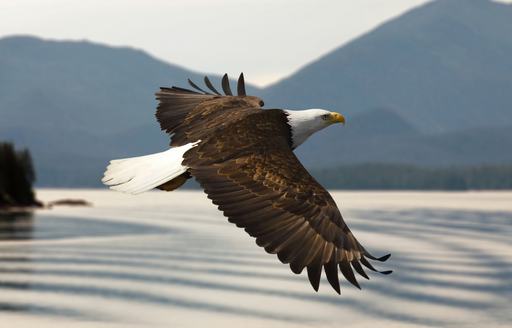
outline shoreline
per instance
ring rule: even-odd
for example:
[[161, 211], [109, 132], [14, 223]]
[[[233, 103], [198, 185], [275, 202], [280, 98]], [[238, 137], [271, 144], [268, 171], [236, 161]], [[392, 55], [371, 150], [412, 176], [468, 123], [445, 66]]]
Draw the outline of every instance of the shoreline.
[[17, 214], [21, 214], [32, 213], [36, 210], [51, 209], [56, 206], [84, 207], [91, 207], [92, 203], [88, 201], [83, 199], [71, 198], [62, 198], [54, 200], [45, 202], [39, 201], [31, 205], [14, 205], [0, 206], [0, 215]]

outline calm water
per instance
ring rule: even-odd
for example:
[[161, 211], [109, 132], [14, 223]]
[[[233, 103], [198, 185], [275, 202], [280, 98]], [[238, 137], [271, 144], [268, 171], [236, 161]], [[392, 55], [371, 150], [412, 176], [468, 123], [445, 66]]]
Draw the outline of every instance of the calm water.
[[396, 270], [390, 277], [371, 275], [371, 281], [361, 280], [362, 292], [345, 283], [340, 297], [323, 280], [319, 294], [311, 289], [305, 275], [295, 275], [272, 255], [267, 255], [241, 230], [228, 223], [200, 192], [154, 193], [138, 196], [128, 196], [106, 191], [76, 190], [40, 190], [39, 197], [45, 201], [64, 197], [83, 198], [95, 203], [91, 208], [62, 207], [37, 212], [32, 215], [0, 217], [0, 326], [97, 327], [162, 326], [196, 327], [200, 325], [217, 326], [275, 327], [302, 326], [321, 327], [356, 326], [431, 326], [506, 327], [512, 319], [512, 224], [512, 193], [334, 193], [351, 228], [363, 244], [375, 254], [390, 252], [394, 255], [382, 268]]

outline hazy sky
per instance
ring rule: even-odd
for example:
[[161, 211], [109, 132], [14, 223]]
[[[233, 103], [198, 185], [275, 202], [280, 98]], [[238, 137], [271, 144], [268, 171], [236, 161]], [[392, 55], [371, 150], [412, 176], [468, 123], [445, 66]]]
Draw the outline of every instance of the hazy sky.
[[258, 85], [265, 85], [292, 73], [300, 67], [390, 18], [428, 0], [318, 0], [313, 1], [295, 0], [220, 0], [216, 1], [198, 0], [179, 1], [167, 0], [0, 0], [0, 36], [20, 34], [28, 34], [54, 39], [82, 39], [114, 45], [130, 46], [143, 49], [160, 59], [198, 71], [237, 74], [241, 71], [245, 72], [247, 80]]

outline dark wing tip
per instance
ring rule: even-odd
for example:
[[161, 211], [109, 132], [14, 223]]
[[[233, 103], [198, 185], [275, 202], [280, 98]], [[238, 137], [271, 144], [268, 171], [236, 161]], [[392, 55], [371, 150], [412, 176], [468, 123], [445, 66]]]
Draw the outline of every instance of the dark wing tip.
[[326, 274], [327, 278], [328, 281], [334, 290], [339, 294], [341, 294], [339, 278], [338, 277], [338, 269], [336, 263], [336, 252], [333, 252], [333, 255], [328, 263], [324, 264], [324, 270]]
[[300, 264], [299, 262], [290, 262], [290, 264], [289, 265], [293, 273], [298, 274], [300, 274], [302, 272], [303, 268]]
[[391, 273], [392, 272], [391, 270], [385, 271], [380, 271], [374, 268], [372, 264], [364, 257], [361, 257], [360, 262], [369, 269], [375, 272], [376, 272], [387, 275]]
[[211, 94], [207, 92], [195, 84], [191, 79], [187, 79], [188, 82], [190, 86], [191, 86], [195, 89], [205, 94]]
[[225, 94], [229, 96], [232, 96], [232, 93], [229, 82], [229, 78], [226, 72], [222, 78], [222, 88]]
[[352, 284], [359, 289], [361, 289], [360, 285], [359, 284], [349, 263], [345, 261], [341, 262], [340, 261], [339, 266], [340, 270], [345, 278]]
[[351, 262], [352, 267], [356, 270], [356, 272], [363, 277], [368, 280], [370, 279], [369, 277], [364, 270], [360, 264], [357, 260], [355, 260]]
[[[286, 258], [284, 253], [280, 252], [278, 252], [277, 255], [278, 258], [281, 263], [285, 264], [287, 263]], [[258, 240], [257, 238], [257, 242], [258, 244]]]
[[307, 269], [308, 278], [313, 288], [318, 293], [321, 276], [322, 268], [321, 264], [320, 266], [308, 266]]
[[391, 254], [388, 254], [386, 255], [376, 259], [378, 261], [384, 262], [388, 260], [391, 256]]
[[239, 77], [237, 85], [237, 92], [238, 96], [246, 96], [246, 93], [244, 76], [243, 72], [242, 72]]
[[388, 254], [378, 258], [373, 256], [369, 252], [365, 251], [364, 256], [368, 257], [370, 259], [378, 261], [383, 262], [387, 261], [391, 256], [391, 254]]
[[205, 85], [214, 93], [218, 95], [221, 95], [213, 85], [207, 76], [205, 76], [204, 79]]
[[173, 85], [170, 89], [170, 91], [175, 91], [194, 94], [199, 94], [199, 93], [192, 90], [180, 87], [174, 86]]

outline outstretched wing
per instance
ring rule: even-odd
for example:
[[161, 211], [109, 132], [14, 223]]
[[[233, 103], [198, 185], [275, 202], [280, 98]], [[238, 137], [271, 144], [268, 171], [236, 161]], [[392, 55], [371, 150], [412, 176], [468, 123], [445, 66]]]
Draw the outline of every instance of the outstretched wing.
[[340, 287], [338, 276], [338, 267], [347, 280], [359, 288], [353, 269], [364, 277], [368, 278], [361, 265], [375, 271], [368, 259], [385, 261], [389, 256], [376, 259], [361, 246], [345, 223], [332, 197], [307, 171], [293, 153], [291, 149], [290, 130], [286, 123], [286, 114], [280, 110], [267, 110], [254, 113], [211, 136], [184, 154], [184, 165], [188, 166], [192, 175], [197, 179], [209, 197], [229, 219], [233, 223], [242, 228], [256, 239], [256, 243], [269, 253], [276, 254], [282, 263], [289, 263], [292, 272], [299, 274], [306, 266], [309, 279], [314, 289], [318, 290], [321, 274], [323, 268], [332, 287], [339, 293]]
[[257, 97], [245, 95], [245, 84], [243, 74], [239, 76], [237, 89], [238, 93], [237, 97], [232, 95], [227, 74], [222, 78], [222, 88], [226, 95], [220, 94], [207, 77], [203, 80], [209, 91], [205, 91], [189, 79], [189, 83], [196, 91], [178, 87], [162, 88], [155, 94], [159, 103], [156, 114], [157, 119], [162, 129], [171, 135], [171, 146], [178, 146], [203, 139], [214, 131], [222, 128], [256, 111], [260, 111], [263, 101]]

